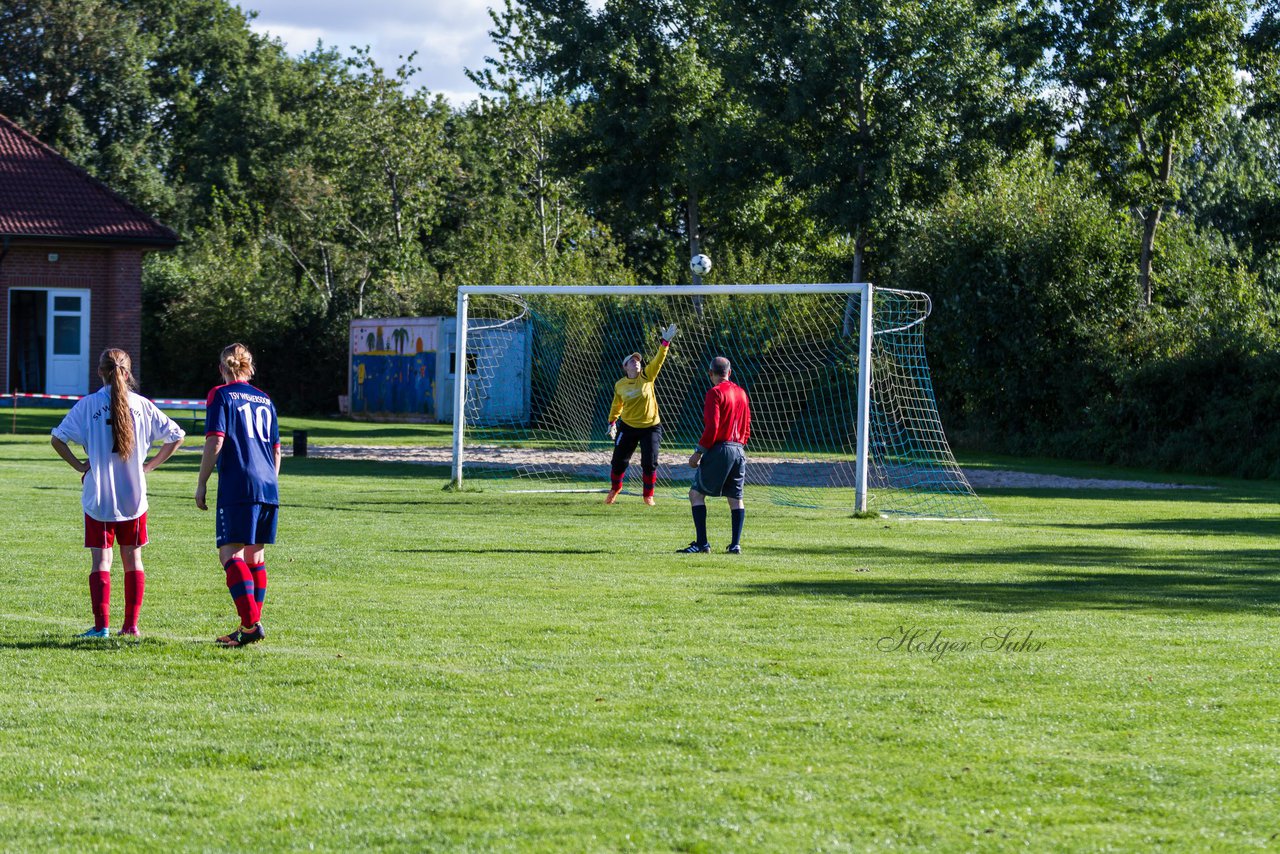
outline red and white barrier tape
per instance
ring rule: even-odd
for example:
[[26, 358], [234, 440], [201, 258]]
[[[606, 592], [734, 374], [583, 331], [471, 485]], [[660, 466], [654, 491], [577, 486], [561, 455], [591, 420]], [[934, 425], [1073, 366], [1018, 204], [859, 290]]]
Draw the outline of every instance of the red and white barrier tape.
[[59, 395], [35, 393], [16, 393], [14, 394], [7, 393], [0, 394], [0, 398], [25, 398], [46, 399], [69, 400], [77, 401], [82, 398], [78, 395]]
[[[18, 398], [39, 399], [64, 400], [78, 401], [83, 396], [75, 395], [65, 395], [34, 393], [0, 393], [0, 399]], [[159, 406], [180, 406], [205, 408], [207, 402], [203, 400], [173, 399], [152, 399], [153, 403]]]
[[206, 408], [206, 400], [170, 399], [158, 399], [152, 399], [152, 403], [161, 406], [180, 406]]

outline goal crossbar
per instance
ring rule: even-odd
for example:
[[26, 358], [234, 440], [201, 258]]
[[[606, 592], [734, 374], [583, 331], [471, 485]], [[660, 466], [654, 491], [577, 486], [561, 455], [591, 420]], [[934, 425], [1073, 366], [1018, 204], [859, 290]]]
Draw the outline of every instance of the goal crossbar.
[[872, 291], [873, 286], [868, 283], [851, 283], [847, 284], [815, 284], [811, 285], [773, 284], [695, 285], [631, 285], [541, 286], [537, 285], [507, 286], [490, 285], [480, 286], [458, 286], [458, 299], [468, 295], [541, 294], [564, 295], [638, 295], [671, 296], [763, 294], [844, 293], [859, 294]]

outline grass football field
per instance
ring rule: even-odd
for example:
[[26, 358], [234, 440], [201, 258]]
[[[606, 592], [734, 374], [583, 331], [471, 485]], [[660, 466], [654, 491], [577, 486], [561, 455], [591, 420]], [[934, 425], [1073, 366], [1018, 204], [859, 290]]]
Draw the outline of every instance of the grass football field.
[[[236, 621], [212, 543], [212, 517], [193, 508], [197, 440], [153, 476], [141, 642], [73, 640], [90, 622], [77, 476], [48, 447], [49, 414], [23, 415], [24, 433], [0, 436], [3, 567], [0, 576], [0, 850], [526, 850], [543, 851], [1134, 850], [1231, 851], [1280, 847], [1280, 521], [1280, 486], [1198, 478], [1205, 490], [1008, 490], [984, 493], [998, 523], [901, 522], [774, 506], [750, 496], [743, 555], [674, 555], [692, 537], [687, 503], [669, 499], [646, 509], [634, 495], [606, 508], [597, 495], [510, 495], [494, 482], [460, 493], [444, 492], [445, 470], [382, 463], [286, 458], [279, 543], [268, 552], [267, 641], [239, 651], [211, 644]], [[362, 440], [361, 429], [336, 426], [308, 422], [311, 443]], [[709, 524], [718, 553], [727, 541], [728, 511], [713, 501]], [[111, 608], [117, 627], [124, 603], [118, 559]], [[384, 442], [403, 443], [408, 435], [388, 424]]]

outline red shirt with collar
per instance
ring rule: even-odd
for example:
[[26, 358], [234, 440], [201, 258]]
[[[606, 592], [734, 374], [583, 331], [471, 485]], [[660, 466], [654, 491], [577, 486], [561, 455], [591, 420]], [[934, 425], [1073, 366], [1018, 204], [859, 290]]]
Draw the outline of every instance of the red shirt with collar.
[[704, 402], [704, 429], [698, 442], [698, 449], [704, 452], [721, 442], [733, 442], [746, 445], [750, 435], [750, 406], [747, 394], [740, 386], [727, 379], [712, 387], [707, 393]]

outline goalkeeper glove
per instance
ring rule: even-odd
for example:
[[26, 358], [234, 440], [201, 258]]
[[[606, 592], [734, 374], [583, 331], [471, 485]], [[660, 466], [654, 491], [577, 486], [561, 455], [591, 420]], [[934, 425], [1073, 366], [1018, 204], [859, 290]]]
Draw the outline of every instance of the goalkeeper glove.
[[664, 331], [661, 339], [669, 343], [673, 341], [678, 331], [677, 325], [675, 323], [671, 323]]
[[616, 422], [612, 421], [608, 423], [607, 433], [611, 441], [616, 441], [617, 433], [617, 429]]

